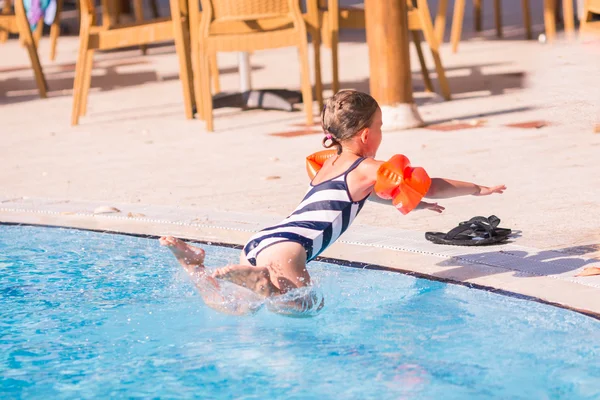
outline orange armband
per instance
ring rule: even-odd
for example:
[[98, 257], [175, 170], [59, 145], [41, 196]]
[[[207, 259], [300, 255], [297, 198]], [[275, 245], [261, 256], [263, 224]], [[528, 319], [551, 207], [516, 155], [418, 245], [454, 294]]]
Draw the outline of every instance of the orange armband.
[[323, 150], [310, 155], [306, 159], [306, 166], [307, 172], [311, 180], [315, 177], [318, 172], [322, 167], [326, 160], [336, 155], [338, 151], [334, 150]]
[[390, 160], [382, 164], [378, 170], [377, 175], [377, 179], [374, 188], [375, 193], [380, 197], [384, 199], [392, 199], [392, 203], [402, 214], [406, 215], [418, 205], [429, 189], [431, 183], [431, 179], [423, 168], [419, 167], [411, 167], [409, 159], [403, 155], [394, 155]]

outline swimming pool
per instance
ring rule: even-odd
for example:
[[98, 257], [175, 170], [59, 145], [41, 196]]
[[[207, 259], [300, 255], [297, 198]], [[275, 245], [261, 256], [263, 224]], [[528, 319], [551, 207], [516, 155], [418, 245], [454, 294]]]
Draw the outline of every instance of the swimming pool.
[[[226, 316], [207, 308], [168, 250], [151, 239], [74, 230], [0, 225], [0, 292], [3, 298], [0, 313], [0, 393], [3, 398], [100, 398], [126, 397], [231, 399], [236, 398], [279, 399], [463, 399], [474, 398], [533, 399], [592, 399], [600, 397], [600, 321], [567, 310], [455, 285], [420, 279], [396, 273], [357, 269], [316, 262], [309, 269], [325, 296], [326, 307], [314, 318], [295, 319], [278, 316], [263, 309], [251, 317]], [[207, 265], [214, 267], [237, 261], [238, 250], [207, 245]]]

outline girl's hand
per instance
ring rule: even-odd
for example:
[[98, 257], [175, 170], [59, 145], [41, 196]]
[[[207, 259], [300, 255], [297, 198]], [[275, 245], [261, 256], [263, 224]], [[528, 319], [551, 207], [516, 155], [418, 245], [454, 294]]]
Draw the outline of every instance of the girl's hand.
[[505, 185], [501, 185], [490, 187], [482, 186], [478, 185], [479, 189], [479, 192], [474, 194], [476, 196], [485, 196], [490, 195], [496, 193], [501, 194], [506, 190], [506, 186]]
[[437, 203], [428, 203], [423, 201], [422, 200], [416, 208], [417, 209], [427, 209], [438, 213], [442, 213], [445, 209], [445, 207], [441, 206]]

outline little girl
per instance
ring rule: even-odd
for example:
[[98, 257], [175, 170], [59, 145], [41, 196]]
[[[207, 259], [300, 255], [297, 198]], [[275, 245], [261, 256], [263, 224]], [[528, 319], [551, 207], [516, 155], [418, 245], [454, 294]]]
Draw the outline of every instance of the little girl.
[[[345, 90], [339, 92], [327, 101], [322, 111], [322, 126], [325, 134], [323, 147], [337, 149], [337, 155], [326, 160], [310, 184], [309, 189], [303, 200], [290, 215], [279, 224], [264, 229], [253, 236], [242, 250], [239, 264], [218, 269], [210, 275], [204, 273], [204, 251], [173, 237], [162, 237], [159, 242], [170, 249], [183, 267], [197, 278], [196, 283], [206, 303], [210, 306], [224, 312], [240, 314], [252, 311], [250, 307], [238, 307], [234, 310], [223, 305], [224, 296], [219, 294], [220, 285], [214, 278], [225, 280], [249, 289], [262, 298], [272, 298], [311, 284], [310, 276], [306, 268], [307, 262], [313, 260], [346, 231], [362, 208], [367, 199], [392, 205], [392, 201], [380, 198], [373, 192], [379, 169], [383, 162], [374, 159], [382, 139], [382, 113], [376, 101], [367, 94], [352, 90]], [[507, 188], [503, 185], [488, 187], [471, 183], [432, 177], [430, 187], [425, 197], [435, 199], [468, 195], [481, 196], [497, 193], [501, 194]], [[421, 202], [417, 208], [441, 213], [445, 208], [435, 203]], [[305, 301], [300, 304], [287, 304], [292, 308], [302, 309], [308, 306]]]

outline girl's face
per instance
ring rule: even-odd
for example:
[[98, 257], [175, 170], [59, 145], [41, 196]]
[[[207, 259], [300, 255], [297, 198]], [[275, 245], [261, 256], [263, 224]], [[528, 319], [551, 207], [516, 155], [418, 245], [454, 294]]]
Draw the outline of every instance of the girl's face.
[[375, 113], [372, 123], [367, 129], [366, 128], [361, 136], [364, 147], [364, 156], [369, 157], [375, 157], [382, 140], [382, 134], [381, 130], [382, 126], [382, 113], [379, 107]]

